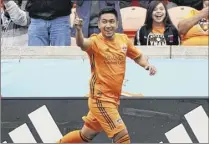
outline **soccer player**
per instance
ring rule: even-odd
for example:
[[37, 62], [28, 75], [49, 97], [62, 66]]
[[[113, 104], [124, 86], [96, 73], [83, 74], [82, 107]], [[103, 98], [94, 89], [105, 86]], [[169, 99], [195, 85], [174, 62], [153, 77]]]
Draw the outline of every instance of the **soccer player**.
[[83, 51], [87, 52], [90, 60], [91, 68], [90, 93], [88, 101], [89, 111], [87, 116], [83, 117], [84, 123], [85, 121], [83, 128], [80, 130], [76, 130], [67, 134], [56, 143], [76, 143], [91, 142], [95, 136], [99, 133], [104, 130], [108, 137], [113, 140], [114, 143], [131, 143], [127, 128], [122, 119], [118, 111], [118, 107], [120, 102], [120, 96], [125, 73], [126, 66], [126, 56], [132, 59], [138, 64], [150, 72], [150, 75], [155, 75], [156, 69], [154, 66], [150, 65], [146, 58], [139, 49], [135, 48], [132, 43], [125, 34], [120, 34], [115, 32], [118, 26], [118, 18], [116, 10], [112, 8], [103, 8], [99, 14], [98, 26], [102, 32], [98, 34], [94, 34], [89, 38], [85, 41], [82, 32], [82, 21], [77, 14], [75, 19], [74, 24], [76, 28], [76, 40], [77, 44]]

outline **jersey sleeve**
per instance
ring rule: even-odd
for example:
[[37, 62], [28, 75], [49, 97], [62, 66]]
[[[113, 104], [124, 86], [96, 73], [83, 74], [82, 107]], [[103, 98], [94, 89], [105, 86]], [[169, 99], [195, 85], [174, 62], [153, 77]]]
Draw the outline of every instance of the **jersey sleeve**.
[[128, 37], [126, 35], [127, 45], [127, 57], [132, 58], [130, 59], [134, 59], [141, 56], [142, 53], [140, 49], [135, 47], [134, 45]]
[[96, 39], [94, 35], [89, 38], [88, 39], [89, 45], [87, 49], [86, 50], [87, 54], [90, 54], [88, 55], [95, 53], [96, 51], [95, 42], [96, 44]]

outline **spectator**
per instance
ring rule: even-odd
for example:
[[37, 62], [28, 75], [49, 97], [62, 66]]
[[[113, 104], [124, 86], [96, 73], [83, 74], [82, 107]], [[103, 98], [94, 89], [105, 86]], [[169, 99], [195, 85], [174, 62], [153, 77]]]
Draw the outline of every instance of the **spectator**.
[[150, 45], [154, 46], [171, 45], [178, 45], [180, 44], [179, 40], [179, 36], [178, 31], [172, 23], [170, 19], [169, 15], [164, 3], [162, 1], [156, 0], [151, 2], [150, 2], [149, 6], [147, 10], [145, 22], [143, 26], [138, 30], [135, 36], [134, 43], [136, 45]]
[[[119, 22], [119, 27], [117, 31], [118, 32], [122, 33], [123, 31], [122, 26], [122, 22], [120, 12], [120, 7], [119, 2], [121, 1], [114, 1], [106, 0], [102, 1], [98, 0], [91, 1], [83, 0], [77, 0], [76, 3], [76, 11], [78, 15], [79, 15], [82, 20], [83, 18], [83, 29], [82, 27], [83, 33], [85, 38], [88, 38], [91, 34], [95, 33], [99, 33], [100, 31], [98, 27], [98, 15], [101, 9], [105, 8], [106, 7], [110, 7], [115, 8], [118, 14]], [[75, 35], [75, 28], [73, 34], [74, 37]]]
[[71, 10], [73, 6], [73, 3], [69, 0], [62, 0], [60, 3], [60, 0], [28, 0], [26, 7], [26, 9], [29, 13], [29, 15], [31, 18], [31, 22], [29, 26], [28, 35], [29, 38], [28, 43], [29, 46], [50, 46], [48, 45], [55, 46], [67, 46], [71, 45], [71, 39], [70, 18]]
[[15, 1], [5, 0], [1, 0], [1, 26], [2, 33], [1, 44], [3, 46], [27, 46], [27, 36], [28, 26], [30, 22], [30, 19], [27, 13], [19, 7], [24, 7], [26, 3], [25, 1]]
[[180, 21], [178, 25], [179, 32], [182, 36], [182, 45], [195, 45], [199, 46], [203, 45], [204, 46], [208, 46], [208, 26], [209, 22], [208, 19], [209, 1], [207, 0], [203, 0], [203, 7], [204, 7], [201, 11], [195, 10], [191, 10], [191, 12], [186, 16], [184, 20]]
[[2, 12], [3, 6], [3, 0], [0, 0], [0, 6]]
[[[156, 0], [139, 0], [140, 7], [142, 7], [147, 9], [149, 5], [150, 1], [151, 2]], [[160, 0], [165, 3], [167, 8], [177, 7], [176, 6], [178, 5], [174, 3], [169, 0]]]

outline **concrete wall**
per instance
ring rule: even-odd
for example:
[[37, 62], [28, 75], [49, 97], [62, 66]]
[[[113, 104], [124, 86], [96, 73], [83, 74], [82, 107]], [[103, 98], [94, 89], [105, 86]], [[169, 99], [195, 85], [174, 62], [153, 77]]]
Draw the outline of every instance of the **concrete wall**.
[[[4, 47], [2, 48], [1, 57], [3, 59], [8, 59], [15, 58], [19, 59], [20, 57], [23, 58], [71, 58], [75, 59], [76, 57], [79, 58], [86, 58], [86, 53], [82, 51], [81, 51], [79, 47], [53, 47], [49, 46], [51, 47]], [[194, 47], [170, 46], [156, 47], [142, 46], [141, 46], [137, 48], [139, 48], [143, 51], [145, 55], [149, 56], [151, 58], [204, 58], [208, 59], [208, 47], [206, 46], [201, 46], [203, 47], [198, 46]]]

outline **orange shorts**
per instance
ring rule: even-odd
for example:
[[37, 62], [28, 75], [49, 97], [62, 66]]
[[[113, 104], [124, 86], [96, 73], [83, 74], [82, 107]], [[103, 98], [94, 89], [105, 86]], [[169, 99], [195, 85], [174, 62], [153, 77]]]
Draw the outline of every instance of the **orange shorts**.
[[83, 118], [84, 122], [85, 120], [85, 125], [90, 128], [98, 132], [100, 132], [104, 130], [107, 135], [109, 138], [113, 138], [115, 134], [125, 129], [126, 127], [118, 111], [118, 105], [117, 105], [113, 103], [103, 101], [90, 98], [89, 97], [88, 103], [89, 107], [89, 111], [86, 117], [85, 115]]

